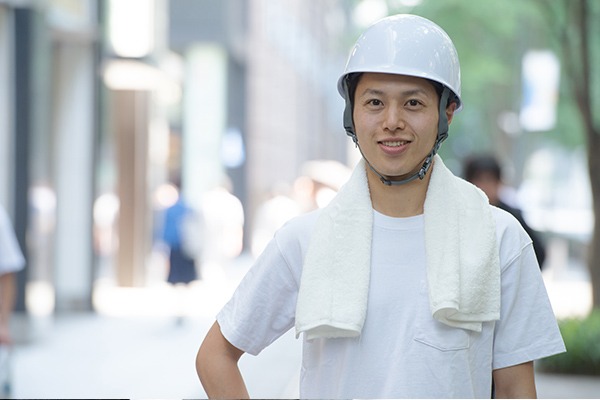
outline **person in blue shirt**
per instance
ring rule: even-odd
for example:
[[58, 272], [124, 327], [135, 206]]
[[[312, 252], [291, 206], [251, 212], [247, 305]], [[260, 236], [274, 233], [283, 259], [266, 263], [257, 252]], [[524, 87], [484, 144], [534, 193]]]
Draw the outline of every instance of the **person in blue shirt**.
[[172, 284], [188, 284], [198, 278], [196, 267], [196, 263], [194, 255], [188, 254], [184, 245], [185, 237], [185, 229], [186, 218], [194, 218], [195, 211], [187, 205], [181, 194], [180, 186], [177, 181], [173, 183], [178, 188], [179, 196], [177, 202], [165, 211], [163, 235], [163, 241], [170, 248], [169, 257], [169, 262], [170, 266], [167, 281]]

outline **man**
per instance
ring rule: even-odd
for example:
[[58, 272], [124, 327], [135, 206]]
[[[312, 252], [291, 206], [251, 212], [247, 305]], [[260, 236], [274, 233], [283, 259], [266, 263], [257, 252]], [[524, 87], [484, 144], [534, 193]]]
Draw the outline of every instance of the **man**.
[[16, 292], [15, 273], [24, 268], [25, 260], [17, 242], [13, 228], [8, 215], [2, 206], [0, 206], [0, 345], [8, 346], [12, 345], [12, 339], [10, 329], [10, 319], [14, 306]]
[[538, 233], [529, 226], [524, 219], [521, 210], [511, 206], [502, 201], [500, 197], [500, 190], [502, 186], [501, 169], [497, 161], [493, 156], [482, 155], [472, 157], [467, 160], [465, 164], [465, 179], [484, 191], [492, 205], [496, 206], [512, 214], [521, 224], [532, 240], [537, 259], [541, 269], [543, 269], [546, 253], [545, 246]]
[[236, 363], [244, 352], [255, 355], [295, 325], [297, 335], [304, 335], [300, 398], [490, 398], [493, 378], [497, 397], [536, 397], [532, 360], [565, 351], [529, 240], [512, 216], [491, 206], [476, 187], [453, 176], [436, 153], [456, 112], [461, 111], [459, 58], [449, 36], [433, 22], [410, 14], [384, 18], [365, 31], [353, 48], [345, 71], [337, 85], [346, 102], [344, 125], [364, 157], [350, 179], [326, 209], [296, 218], [280, 229], [219, 315], [197, 354], [197, 372], [209, 397], [239, 398], [249, 396]]

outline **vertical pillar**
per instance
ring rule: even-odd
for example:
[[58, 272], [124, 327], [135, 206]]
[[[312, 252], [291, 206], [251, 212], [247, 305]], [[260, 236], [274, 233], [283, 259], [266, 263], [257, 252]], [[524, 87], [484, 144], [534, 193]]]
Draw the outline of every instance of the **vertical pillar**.
[[11, 196], [13, 185], [13, 157], [14, 153], [13, 148], [13, 128], [12, 124], [13, 116], [12, 114], [13, 110], [12, 71], [13, 48], [11, 40], [13, 37], [12, 20], [12, 16], [7, 7], [0, 5], [0, 204], [10, 211], [11, 215], [13, 200]]
[[54, 131], [54, 178], [57, 197], [54, 276], [57, 310], [90, 310], [92, 290], [92, 193], [94, 121], [93, 49], [91, 44], [62, 43], [56, 46], [54, 58], [56, 62], [53, 97]]
[[197, 44], [190, 47], [186, 55], [186, 89], [184, 96], [183, 147], [182, 151], [183, 161], [183, 189], [186, 196], [193, 203], [199, 202], [203, 193], [219, 184], [224, 176], [224, 170], [221, 159], [221, 140], [225, 127], [226, 120], [227, 66], [227, 55], [223, 48], [217, 45], [209, 44]]
[[[15, 97], [14, 141], [15, 167], [14, 203], [14, 220], [16, 235], [19, 243], [27, 259], [26, 242], [26, 234], [28, 223], [29, 158], [29, 139], [31, 135], [31, 69], [33, 33], [33, 11], [26, 8], [15, 8], [14, 13], [15, 47], [14, 45]], [[25, 289], [27, 268], [17, 273], [17, 284], [18, 292], [15, 307], [15, 311], [25, 311]]]
[[119, 173], [118, 184], [118, 194], [120, 202], [119, 220], [118, 224], [119, 246], [117, 261], [117, 281], [120, 286], [142, 286], [145, 278], [145, 261], [148, 249], [147, 230], [147, 222], [148, 204], [146, 182], [148, 149], [148, 125], [150, 92], [121, 90], [115, 92], [115, 108], [114, 112], [116, 124], [117, 161]]

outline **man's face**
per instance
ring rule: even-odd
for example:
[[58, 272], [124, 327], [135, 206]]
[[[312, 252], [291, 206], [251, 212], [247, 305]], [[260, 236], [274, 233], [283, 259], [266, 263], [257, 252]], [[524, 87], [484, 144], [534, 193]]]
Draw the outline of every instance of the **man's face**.
[[[400, 179], [411, 175], [420, 169], [425, 159], [432, 149], [437, 136], [438, 126], [438, 95], [434, 87], [425, 79], [401, 75], [376, 73], [364, 73], [356, 88], [353, 114], [356, 133], [362, 151], [365, 157], [378, 172], [388, 179]], [[456, 104], [452, 103], [447, 110], [449, 123]]]

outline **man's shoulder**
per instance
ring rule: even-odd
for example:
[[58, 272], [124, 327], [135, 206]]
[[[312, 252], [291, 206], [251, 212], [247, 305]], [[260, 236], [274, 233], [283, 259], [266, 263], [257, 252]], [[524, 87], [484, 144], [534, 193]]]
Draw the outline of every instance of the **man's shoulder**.
[[275, 233], [278, 241], [286, 242], [292, 240], [309, 240], [319, 217], [321, 210], [317, 208], [317, 210], [300, 215], [289, 220]]
[[496, 227], [497, 240], [501, 258], [501, 261], [507, 262], [513, 259], [519, 255], [525, 247], [531, 243], [531, 239], [526, 232], [519, 221], [510, 213], [504, 210], [494, 206], [490, 206], [495, 221]]
[[498, 234], [507, 234], [515, 235], [519, 234], [524, 231], [523, 227], [517, 218], [510, 212], [498, 207], [490, 205], [491, 210], [496, 224], [496, 230]]
[[295, 269], [302, 266], [305, 255], [310, 243], [311, 236], [320, 214], [320, 210], [316, 210], [293, 218], [284, 224], [274, 235], [274, 240], [280, 253], [286, 260], [288, 264]]

